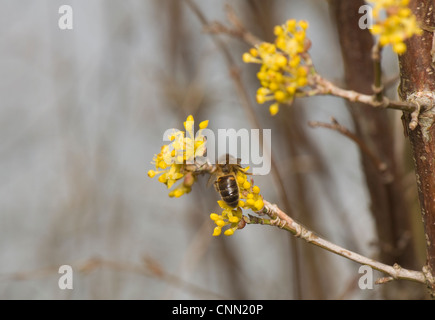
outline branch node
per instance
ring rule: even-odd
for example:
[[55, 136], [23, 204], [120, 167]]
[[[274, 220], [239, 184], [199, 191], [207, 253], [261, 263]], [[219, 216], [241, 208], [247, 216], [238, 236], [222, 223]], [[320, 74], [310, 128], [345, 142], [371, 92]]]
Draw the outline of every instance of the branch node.
[[277, 226], [282, 229], [286, 226], [286, 221], [280, 219], [279, 216], [276, 216], [276, 218], [270, 221], [270, 224], [276, 226]]
[[392, 178], [392, 176], [388, 170], [388, 165], [377, 156], [367, 145], [364, 141], [359, 138], [356, 134], [352, 133], [349, 129], [342, 125], [333, 117], [331, 117], [331, 124], [327, 123], [312, 121], [308, 122], [308, 125], [313, 128], [320, 127], [329, 129], [334, 130], [347, 137], [357, 144], [361, 151], [365, 153], [373, 162], [381, 174], [383, 174], [385, 182], [389, 182]]
[[391, 277], [386, 277], [380, 278], [374, 282], [376, 283], [374, 284], [384, 284], [391, 281], [395, 280], [394, 278], [390, 276]]
[[384, 85], [376, 86], [377, 85], [372, 85], [372, 89], [374, 93], [375, 94], [379, 94], [383, 92], [384, 90]]
[[435, 298], [435, 279], [432, 273], [430, 266], [426, 265], [424, 266], [423, 266], [422, 270], [426, 283], [428, 289], [432, 298]]
[[393, 267], [396, 271], [400, 271], [402, 268], [399, 264], [395, 263], [394, 262]]
[[415, 101], [416, 106], [417, 106], [415, 110], [411, 113], [411, 120], [409, 124], [409, 128], [410, 130], [414, 130], [417, 126], [418, 124], [418, 120], [420, 113], [421, 108], [420, 103], [416, 102]]

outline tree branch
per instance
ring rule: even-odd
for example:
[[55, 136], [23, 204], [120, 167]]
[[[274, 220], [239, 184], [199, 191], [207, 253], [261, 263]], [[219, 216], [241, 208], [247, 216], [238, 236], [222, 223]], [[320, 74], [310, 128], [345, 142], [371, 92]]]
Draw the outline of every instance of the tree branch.
[[373, 89], [375, 96], [375, 100], [379, 102], [383, 101], [383, 94], [384, 88], [382, 82], [382, 78], [381, 57], [382, 48], [379, 44], [379, 42], [378, 42], [373, 46], [371, 54], [374, 66], [374, 80]]
[[[434, 34], [429, 30], [435, 30], [435, 9], [433, 0], [412, 0], [409, 5], [420, 25], [425, 26], [423, 33], [420, 37], [413, 37], [407, 41], [407, 51], [399, 57], [400, 75], [399, 95], [402, 100], [415, 103], [422, 106], [418, 113], [403, 115], [407, 126], [415, 126], [415, 130], [409, 132], [409, 137], [412, 148], [415, 166], [418, 190], [427, 248], [427, 263], [431, 270], [432, 275], [435, 276], [435, 203], [434, 199], [435, 189], [435, 107], [435, 71], [433, 65], [433, 58], [431, 54], [433, 48]], [[435, 297], [435, 285], [433, 285], [432, 293]], [[414, 122], [418, 119], [418, 125]]]
[[245, 218], [246, 223], [251, 224], [262, 224], [274, 226], [277, 226], [290, 232], [296, 237], [303, 239], [309, 243], [363, 265], [368, 265], [374, 269], [384, 273], [393, 279], [398, 280], [407, 280], [425, 284], [434, 280], [432, 278], [428, 279], [424, 272], [405, 269], [396, 264], [392, 266], [388, 265], [346, 249], [335, 244], [320, 237], [290, 217], [277, 206], [263, 199], [265, 206], [260, 214], [267, 214], [272, 220], [250, 216]]
[[[398, 110], [411, 113], [418, 114], [418, 107], [415, 103], [408, 101], [404, 101], [390, 100], [383, 95], [384, 86], [382, 84], [381, 55], [381, 48], [378, 44], [374, 44], [372, 51], [372, 58], [374, 66], [374, 71], [375, 79], [373, 87], [374, 95], [367, 95], [351, 90], [346, 90], [339, 87], [317, 74], [313, 75], [313, 85], [315, 89], [311, 91], [306, 91], [300, 96], [323, 95], [332, 95], [343, 98], [352, 102], [359, 102], [377, 108], [385, 108]], [[201, 19], [205, 31], [214, 34], [222, 33], [242, 40], [250, 45], [255, 46], [262, 42], [258, 37], [247, 31], [230, 5], [226, 5], [227, 17], [234, 28], [229, 28], [218, 22], [208, 23], [205, 19]], [[312, 66], [309, 55], [307, 53], [307, 66]], [[185, 0], [190, 7], [195, 6], [191, 0]], [[412, 131], [415, 127], [415, 124], [411, 124], [410, 128]], [[197, 7], [194, 11], [198, 16]], [[229, 54], [225, 53], [226, 58], [228, 59]], [[222, 44], [218, 46], [222, 48]]]
[[244, 26], [236, 14], [234, 10], [231, 5], [227, 4], [226, 3], [225, 8], [227, 14], [227, 18], [233, 27], [229, 28], [225, 26], [221, 23], [216, 21], [204, 26], [204, 30], [209, 33], [216, 34], [223, 33], [242, 40], [249, 45], [254, 46], [261, 43], [263, 41], [248, 31]]
[[379, 159], [370, 149], [364, 141], [360, 139], [357, 135], [353, 133], [347, 128], [339, 124], [337, 120], [332, 117], [331, 120], [332, 124], [314, 121], [310, 121], [308, 125], [314, 128], [317, 127], [321, 127], [330, 129], [338, 132], [347, 137], [356, 143], [362, 152], [363, 152], [370, 158], [377, 169], [383, 174], [387, 169], [387, 164]]
[[[399, 110], [410, 113], [414, 112], [417, 108], [417, 106], [414, 102], [410, 101], [402, 101], [390, 100], [384, 96], [383, 96], [381, 101], [377, 101], [376, 96], [368, 95], [357, 92], [356, 91], [343, 89], [335, 85], [331, 82], [325, 79], [319, 75], [314, 75], [314, 81], [317, 85], [317, 91], [314, 93], [317, 95], [331, 95], [343, 98], [351, 102], [357, 102], [365, 104], [371, 106], [375, 108], [385, 108]], [[424, 107], [430, 107], [429, 105]]]

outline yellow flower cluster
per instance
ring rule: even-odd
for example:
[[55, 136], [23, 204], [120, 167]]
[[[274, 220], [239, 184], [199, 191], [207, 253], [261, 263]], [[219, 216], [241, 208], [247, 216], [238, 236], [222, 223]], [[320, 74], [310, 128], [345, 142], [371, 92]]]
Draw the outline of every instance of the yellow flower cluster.
[[[416, 34], [421, 35], [422, 31], [418, 25], [416, 18], [412, 13], [408, 6], [410, 0], [367, 0], [374, 5], [373, 10], [373, 16], [375, 20], [375, 23], [371, 29], [371, 33], [379, 36], [379, 42], [380, 46], [392, 45], [393, 51], [400, 55], [404, 53], [407, 49], [404, 41]], [[385, 10], [387, 14], [387, 19], [380, 19], [380, 10]]]
[[256, 98], [258, 103], [262, 104], [268, 101], [277, 101], [268, 107], [271, 115], [275, 115], [279, 110], [279, 103], [292, 103], [298, 89], [308, 84], [308, 67], [303, 64], [304, 58], [302, 54], [308, 50], [309, 42], [306, 38], [306, 30], [308, 27], [308, 22], [302, 20], [298, 22], [293, 19], [288, 21], [283, 25], [274, 27], [274, 32], [276, 39], [274, 44], [264, 42], [244, 53], [242, 58], [245, 63], [257, 63], [261, 64], [261, 68], [257, 75], [261, 85], [257, 92]]
[[223, 211], [220, 215], [213, 213], [210, 214], [210, 218], [215, 222], [216, 226], [213, 232], [213, 236], [219, 236], [224, 226], [230, 225], [230, 227], [224, 231], [224, 235], [228, 236], [233, 235], [235, 231], [239, 228], [239, 223], [242, 219], [242, 211], [240, 207], [237, 207], [236, 209], [229, 207], [224, 201], [220, 200], [218, 202]]
[[[180, 178], [184, 180], [176, 188], [169, 192], [169, 197], [178, 197], [190, 192], [198, 174], [204, 173], [202, 167], [198, 167], [194, 161], [195, 157], [204, 155], [206, 150], [206, 139], [202, 131], [208, 127], [208, 120], [200, 122], [198, 131], [195, 136], [193, 132], [194, 120], [191, 114], [184, 123], [185, 131], [174, 130], [168, 137], [170, 144], [162, 146], [159, 154], [155, 155], [152, 162], [156, 169], [148, 171], [148, 177], [153, 178], [159, 174], [158, 181], [166, 185], [169, 190]], [[210, 217], [216, 225], [212, 236], [217, 236], [221, 234], [223, 226], [227, 228], [223, 233], [228, 236], [234, 234], [235, 230], [243, 228], [245, 224], [243, 217], [243, 209], [250, 209], [256, 212], [261, 211], [264, 206], [263, 198], [260, 194], [260, 188], [248, 180], [246, 172], [249, 168], [239, 168], [235, 174], [239, 192], [239, 201], [236, 208], [230, 207], [222, 200], [218, 201], [219, 206], [223, 209], [221, 214], [212, 213]]]
[[158, 181], [166, 185], [168, 189], [172, 187], [174, 183], [184, 177], [184, 181], [168, 194], [171, 197], [179, 197], [186, 193], [189, 193], [196, 178], [187, 168], [186, 164], [193, 161], [195, 156], [202, 156], [205, 152], [205, 138], [200, 132], [208, 126], [208, 120], [201, 122], [196, 137], [193, 132], [194, 120], [193, 116], [189, 115], [184, 123], [185, 131], [176, 130], [168, 137], [171, 143], [167, 145], [163, 145], [159, 154], [155, 155], [153, 161], [157, 170], [148, 170], [148, 175], [151, 179], [160, 173]]
[[216, 226], [213, 232], [213, 236], [220, 236], [223, 227], [230, 226], [224, 231], [224, 235], [228, 236], [233, 235], [236, 230], [245, 227], [242, 220], [243, 213], [242, 209], [250, 209], [254, 211], [259, 211], [263, 209], [264, 205], [263, 199], [260, 193], [260, 188], [248, 181], [247, 176], [244, 172], [248, 169], [242, 169], [237, 172], [236, 180], [239, 188], [240, 198], [238, 206], [235, 208], [228, 206], [223, 200], [219, 200], [218, 203], [223, 210], [222, 214], [211, 213], [210, 218], [215, 222]]

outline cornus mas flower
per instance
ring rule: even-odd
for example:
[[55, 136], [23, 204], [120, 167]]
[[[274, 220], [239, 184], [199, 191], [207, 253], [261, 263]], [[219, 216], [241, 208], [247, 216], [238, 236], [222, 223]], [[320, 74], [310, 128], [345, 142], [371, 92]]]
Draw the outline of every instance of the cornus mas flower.
[[311, 63], [309, 57], [306, 53], [309, 49], [310, 43], [306, 36], [306, 30], [308, 27], [308, 22], [304, 21], [288, 20], [285, 24], [274, 28], [274, 32], [276, 39], [274, 43], [263, 42], [248, 52], [243, 54], [243, 61], [246, 63], [257, 63], [261, 64], [260, 72], [256, 73], [261, 85], [257, 92], [256, 98], [258, 103], [262, 104], [268, 101], [276, 101], [268, 107], [271, 115], [275, 115], [279, 110], [280, 103], [291, 103], [299, 90], [308, 84], [308, 79]]
[[152, 178], [159, 174], [158, 181], [166, 185], [168, 189], [172, 187], [174, 183], [183, 178], [183, 182], [168, 194], [171, 197], [179, 197], [186, 193], [189, 193], [196, 178], [192, 173], [194, 170], [189, 167], [188, 163], [192, 162], [195, 156], [202, 156], [205, 152], [205, 138], [200, 132], [208, 126], [208, 120], [201, 122], [199, 126], [200, 128], [195, 137], [193, 131], [194, 118], [190, 114], [184, 123], [185, 132], [176, 130], [168, 137], [171, 142], [170, 144], [162, 146], [159, 154], [155, 155], [153, 161], [157, 170], [148, 170], [148, 176]]
[[[185, 131], [174, 130], [168, 137], [171, 143], [161, 147], [160, 153], [155, 155], [152, 162], [155, 166], [155, 170], [149, 170], [147, 175], [151, 178], [158, 176], [158, 181], [166, 185], [169, 190], [177, 181], [182, 180], [182, 182], [168, 193], [170, 197], [179, 197], [191, 191], [192, 186], [196, 180], [198, 175], [208, 173], [213, 177], [219, 165], [212, 165], [208, 162], [200, 164], [194, 161], [197, 156], [204, 156], [206, 149], [206, 138], [202, 135], [202, 131], [208, 127], [208, 120], [204, 121], [199, 124], [199, 129], [195, 136], [193, 130], [194, 119], [190, 115], [184, 123]], [[243, 168], [237, 163], [236, 169], [228, 173], [237, 184], [236, 190], [239, 196], [235, 198], [235, 204], [231, 203], [234, 207], [229, 206], [225, 201], [219, 199], [218, 204], [223, 210], [221, 214], [211, 213], [210, 218], [217, 224], [212, 235], [217, 236], [221, 234], [224, 227], [225, 229], [224, 234], [228, 236], [232, 235], [238, 229], [242, 229], [246, 224], [243, 218], [243, 209], [249, 209], [255, 212], [261, 211], [264, 206], [263, 198], [260, 194], [260, 188], [254, 185], [252, 180], [248, 181], [246, 172], [250, 168]]]
[[[414, 35], [421, 35], [422, 31], [419, 27], [415, 16], [408, 7], [409, 0], [368, 0], [368, 2], [373, 4], [373, 16], [375, 20], [375, 23], [371, 29], [371, 34], [379, 36], [379, 45], [383, 47], [384, 46], [391, 45], [394, 52], [400, 55], [404, 53], [407, 49], [404, 41]], [[387, 16], [384, 20], [380, 18], [380, 12], [385, 9]]]

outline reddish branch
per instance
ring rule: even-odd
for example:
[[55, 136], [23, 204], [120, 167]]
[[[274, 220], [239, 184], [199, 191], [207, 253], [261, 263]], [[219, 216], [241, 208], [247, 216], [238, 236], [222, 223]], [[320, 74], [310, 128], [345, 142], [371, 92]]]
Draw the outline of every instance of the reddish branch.
[[[387, 264], [398, 263], [410, 268], [419, 268], [420, 264], [416, 256], [412, 237], [402, 246], [403, 240], [411, 231], [411, 212], [404, 196], [405, 192], [402, 182], [402, 159], [397, 159], [393, 145], [394, 137], [389, 115], [384, 109], [369, 107], [359, 101], [352, 102], [348, 99], [348, 104], [355, 126], [355, 133], [370, 149], [380, 159], [388, 165], [388, 170], [392, 178], [387, 183], [367, 153], [361, 152], [362, 167], [370, 197], [370, 207], [375, 223], [380, 252], [380, 259]], [[362, 0], [330, 0], [330, 6], [332, 13], [336, 20], [344, 67], [344, 77], [348, 89], [367, 94], [373, 94], [374, 80], [380, 80], [380, 65], [372, 60], [377, 53], [374, 49], [374, 40], [368, 29], [360, 29], [358, 23], [361, 16], [358, 11], [361, 6], [366, 3]], [[385, 292], [393, 298], [397, 298], [396, 290]]]
[[[403, 101], [412, 101], [420, 104], [433, 105], [435, 100], [435, 72], [431, 53], [433, 49], [433, 30], [435, 30], [435, 22], [434, 15], [435, 9], [433, 0], [411, 0], [410, 6], [420, 23], [424, 28], [423, 35], [419, 37], [413, 37], [407, 43], [408, 51], [399, 57], [400, 67], [400, 78], [399, 95]], [[427, 108], [419, 114], [419, 124], [415, 130], [409, 132], [409, 137], [413, 152], [418, 189], [427, 247], [427, 263], [433, 276], [435, 269], [435, 203], [434, 199], [435, 191], [435, 128], [434, 124], [435, 118], [435, 110]], [[412, 119], [409, 114], [405, 114], [405, 120], [408, 126]], [[434, 293], [435, 287], [432, 287]]]

